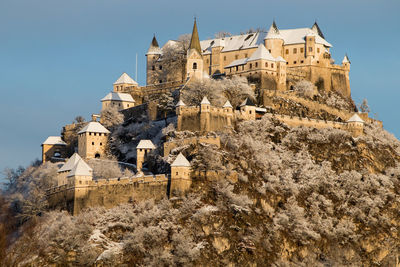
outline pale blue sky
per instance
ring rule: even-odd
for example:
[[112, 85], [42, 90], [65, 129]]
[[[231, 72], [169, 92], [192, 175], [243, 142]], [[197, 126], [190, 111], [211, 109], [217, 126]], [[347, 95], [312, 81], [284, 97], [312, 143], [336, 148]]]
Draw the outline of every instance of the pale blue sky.
[[400, 0], [365, 0], [307, 1], [291, 0], [269, 1], [230, 1], [222, 0], [184, 1], [178, 0], [160, 1], [96, 0], [0, 0], [0, 169], [28, 164], [33, 160], [40, 157], [41, 149], [40, 144], [50, 135], [59, 135], [63, 125], [71, 122], [75, 116], [82, 115], [88, 119], [91, 113], [99, 112], [101, 98], [112, 89], [112, 83], [125, 71], [134, 78], [135, 57], [138, 53], [138, 82], [143, 86], [145, 82], [145, 54], [154, 32], [161, 44], [182, 34], [191, 32], [194, 14], [198, 17], [199, 37], [204, 39], [219, 31], [238, 33], [252, 27], [268, 28], [274, 17], [279, 28], [310, 27], [317, 20], [327, 40], [334, 46], [331, 51], [334, 59], [340, 63], [346, 51], [352, 63], [350, 75], [352, 95], [357, 103], [366, 97], [373, 111], [383, 122], [386, 129], [400, 137], [400, 131], [397, 107], [399, 103], [399, 52], [398, 45], [400, 41]]

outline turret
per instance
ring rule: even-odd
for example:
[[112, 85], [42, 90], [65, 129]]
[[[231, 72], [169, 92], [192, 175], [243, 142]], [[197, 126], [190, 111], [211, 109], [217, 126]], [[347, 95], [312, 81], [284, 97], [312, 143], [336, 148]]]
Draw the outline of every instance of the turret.
[[176, 194], [181, 194], [188, 190], [190, 188], [192, 181], [190, 176], [191, 170], [191, 165], [188, 160], [184, 157], [182, 153], [180, 153], [171, 165], [171, 192], [175, 193]]
[[283, 38], [280, 33], [275, 21], [273, 21], [272, 25], [271, 25], [265, 38], [264, 41], [265, 46], [270, 53], [271, 53], [273, 57], [283, 56], [283, 45], [284, 43]]
[[240, 109], [243, 119], [248, 120], [255, 120], [256, 118], [256, 110], [255, 105], [251, 100], [250, 98], [246, 98], [240, 106]]
[[176, 106], [177, 123], [177, 131], [181, 131], [182, 123], [182, 108], [186, 106], [184, 102], [181, 100], [180, 99]]
[[102, 125], [98, 122], [90, 122], [78, 132], [78, 151], [79, 155], [83, 158], [100, 158], [105, 155], [106, 147], [108, 140], [108, 136], [110, 132]]
[[343, 61], [342, 62], [342, 66], [345, 67], [349, 72], [351, 63], [350, 61], [347, 55], [347, 53], [344, 57]]
[[348, 128], [352, 135], [356, 137], [362, 135], [363, 133], [364, 126], [365, 122], [359, 117], [357, 113], [355, 113], [347, 122]]
[[136, 168], [137, 166], [137, 171], [139, 174], [142, 170], [143, 164], [147, 156], [150, 152], [156, 148], [154, 144], [153, 144], [151, 140], [141, 140], [138, 145], [136, 149], [137, 151], [137, 161]]
[[62, 140], [60, 136], [49, 136], [42, 144], [42, 163], [44, 163], [47, 161], [55, 160], [64, 158], [66, 153], [66, 146], [67, 144]]
[[160, 48], [155, 35], [154, 35], [149, 48], [146, 54], [146, 84], [148, 85], [154, 83], [153, 78], [155, 70], [156, 72], [156, 67], [155, 65], [157, 61], [161, 56], [162, 52]]
[[316, 51], [315, 44], [316, 34], [312, 31], [305, 36], [306, 42], [306, 59], [310, 60], [314, 58], [315, 54], [315, 49]]
[[204, 131], [206, 132], [210, 131], [210, 119], [211, 104], [207, 98], [208, 97], [204, 96], [200, 104], [200, 131]]
[[190, 43], [189, 48], [187, 54], [187, 63], [186, 67], [187, 77], [189, 78], [193, 78], [201, 80], [203, 76], [203, 62], [201, 49], [199, 37], [197, 27], [197, 23], [195, 18], [192, 34]]
[[113, 86], [113, 91], [116, 92], [124, 92], [127, 87], [138, 87], [138, 83], [131, 78], [128, 74], [124, 72], [114, 83]]
[[227, 119], [227, 125], [230, 126], [232, 125], [233, 115], [233, 108], [230, 102], [229, 101], [228, 99], [223, 106], [224, 113], [226, 113]]

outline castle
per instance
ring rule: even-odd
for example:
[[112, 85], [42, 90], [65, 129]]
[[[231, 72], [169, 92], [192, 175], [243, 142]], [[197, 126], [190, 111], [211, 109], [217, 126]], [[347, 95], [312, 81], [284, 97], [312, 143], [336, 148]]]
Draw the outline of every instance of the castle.
[[[310, 28], [280, 30], [274, 21], [267, 33], [261, 31], [233, 36], [226, 36], [209, 40], [200, 41], [195, 20], [189, 46], [181, 56], [182, 61], [170, 63], [167, 55], [171, 50], [177, 52], [184, 48], [183, 41], [169, 41], [160, 49], [155, 35], [146, 54], [147, 62], [147, 86], [141, 86], [124, 72], [113, 85], [113, 91], [101, 99], [102, 111], [112, 107], [125, 114], [125, 118], [132, 117], [135, 111], [143, 111], [148, 97], [178, 90], [195, 80], [225, 77], [242, 76], [255, 83], [255, 87], [262, 91], [260, 102], [265, 106], [259, 106], [249, 98], [244, 99], [241, 105], [235, 110], [228, 100], [222, 107], [212, 105], [205, 96], [198, 106], [187, 106], [181, 99], [175, 104], [176, 131], [196, 131], [203, 137], [188, 138], [181, 141], [186, 144], [208, 143], [221, 147], [219, 137], [206, 137], [207, 133], [229, 130], [239, 121], [260, 119], [268, 114], [292, 127], [334, 128], [346, 130], [356, 137], [363, 134], [364, 124], [373, 122], [366, 113], [357, 113], [336, 109], [310, 100], [300, 99], [302, 103], [335, 115], [341, 120], [332, 121], [280, 114], [266, 108], [272, 95], [290, 99], [293, 84], [299, 80], [307, 80], [312, 82], [318, 90], [335, 91], [351, 99], [349, 80], [350, 61], [346, 55], [341, 65], [335, 65], [331, 58], [330, 51], [331, 45], [325, 39], [317, 23]], [[194, 175], [189, 161], [180, 153], [170, 165], [171, 173], [151, 174], [142, 168], [148, 156], [156, 147], [151, 140], [141, 140], [136, 147], [136, 173], [130, 177], [111, 177], [107, 179], [93, 179], [93, 171], [85, 161], [92, 159], [105, 160], [110, 131], [97, 120], [100, 115], [92, 115], [92, 121], [85, 124], [77, 133], [77, 152], [69, 156], [66, 150], [67, 143], [60, 136], [50, 136], [42, 145], [42, 161], [66, 161], [58, 170], [57, 185], [47, 191], [49, 206], [55, 208], [66, 209], [75, 214], [90, 206], [101, 206], [110, 207], [117, 204], [152, 198], [158, 199], [175, 194], [185, 193], [190, 187]], [[175, 140], [167, 140], [163, 145], [164, 156], [168, 156], [177, 145]], [[64, 128], [75, 132], [73, 125]]]

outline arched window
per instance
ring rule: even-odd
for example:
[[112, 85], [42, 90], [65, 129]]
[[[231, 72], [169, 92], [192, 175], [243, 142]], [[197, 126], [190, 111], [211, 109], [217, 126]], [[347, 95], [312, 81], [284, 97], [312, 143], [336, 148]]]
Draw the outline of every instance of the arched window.
[[197, 68], [197, 63], [195, 61], [193, 64], [193, 68], [191, 69], [196, 70]]
[[100, 158], [100, 154], [98, 153], [96, 153], [95, 156], [95, 158]]

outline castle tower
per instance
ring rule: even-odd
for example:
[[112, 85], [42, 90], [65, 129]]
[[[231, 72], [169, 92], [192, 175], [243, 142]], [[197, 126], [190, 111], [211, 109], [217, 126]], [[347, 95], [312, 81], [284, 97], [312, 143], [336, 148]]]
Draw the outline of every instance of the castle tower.
[[117, 80], [113, 85], [113, 91], [116, 92], [122, 92], [126, 91], [126, 88], [129, 87], [138, 87], [138, 83], [131, 78], [128, 74], [124, 72]]
[[101, 99], [102, 105], [102, 110], [103, 110], [109, 107], [117, 107], [119, 111], [125, 109], [129, 108], [134, 107], [135, 103], [135, 102], [131, 95], [126, 93], [110, 92], [110, 93], [105, 96], [105, 97]]
[[141, 140], [138, 145], [136, 149], [137, 151], [137, 162], [136, 166], [137, 168], [137, 172], [140, 173], [142, 169], [143, 165], [144, 162], [148, 154], [149, 153], [156, 148], [154, 144], [153, 144], [151, 140]]
[[365, 122], [359, 117], [357, 113], [355, 113], [347, 122], [348, 128], [352, 135], [356, 137], [362, 135], [363, 133], [364, 126]]
[[281, 56], [282, 58], [283, 54], [283, 47], [284, 43], [283, 38], [280, 33], [275, 21], [273, 21], [272, 25], [271, 25], [265, 38], [264, 41], [265, 46], [272, 55], [275, 58]]
[[209, 75], [218, 75], [222, 73], [224, 71], [223, 66], [222, 54], [221, 52], [225, 45], [225, 40], [222, 38], [214, 40], [214, 43], [211, 48], [211, 55], [210, 62]]
[[286, 90], [286, 78], [287, 70], [286, 65], [286, 60], [280, 56], [275, 59], [277, 66], [277, 89], [280, 90]]
[[344, 58], [342, 62], [342, 66], [348, 71], [350, 71], [350, 67], [351, 63], [347, 55], [347, 53], [344, 57]]
[[190, 188], [192, 181], [190, 176], [191, 170], [191, 165], [188, 160], [184, 157], [182, 153], [180, 153], [171, 165], [171, 187], [170, 191], [174, 193], [174, 192], [178, 194], [184, 193], [186, 191]]
[[232, 126], [233, 114], [233, 108], [230, 102], [229, 101], [228, 99], [223, 106], [224, 113], [226, 114], [227, 120], [227, 126]]
[[240, 110], [242, 115], [242, 118], [245, 120], [255, 120], [256, 118], [256, 108], [254, 103], [248, 98], [247, 97], [240, 106]]
[[307, 34], [305, 38], [306, 40], [306, 47], [305, 51], [307, 63], [311, 63], [313, 58], [315, 57], [315, 44], [316, 34], [313, 32], [311, 32]]
[[176, 106], [177, 123], [177, 131], [181, 131], [182, 129], [182, 111], [183, 107], [185, 107], [186, 106], [184, 102], [181, 100], [180, 99]]
[[60, 136], [49, 136], [42, 144], [42, 163], [53, 160], [62, 159], [66, 156], [66, 149], [65, 149], [67, 144], [62, 140]]
[[210, 131], [210, 120], [211, 104], [207, 98], [208, 97], [204, 96], [200, 104], [200, 131], [206, 132]]
[[78, 161], [82, 159], [79, 155], [78, 153], [74, 153], [67, 161], [58, 171], [57, 179], [58, 183], [58, 186], [65, 185], [67, 184], [67, 177], [69, 173], [77, 163]]
[[187, 77], [189, 78], [193, 78], [201, 80], [203, 76], [203, 62], [200, 43], [197, 27], [196, 19], [195, 18], [192, 34], [189, 48], [187, 54], [187, 60], [186, 69]]
[[79, 155], [83, 158], [99, 158], [103, 157], [105, 153], [105, 149], [108, 141], [108, 135], [110, 132], [102, 125], [98, 122], [94, 121], [90, 122], [78, 132], [78, 151]]
[[154, 77], [155, 68], [155, 64], [159, 59], [161, 56], [162, 52], [160, 48], [155, 35], [154, 34], [152, 41], [148, 50], [146, 54], [146, 83], [147, 85], [156, 83], [155, 82]]

